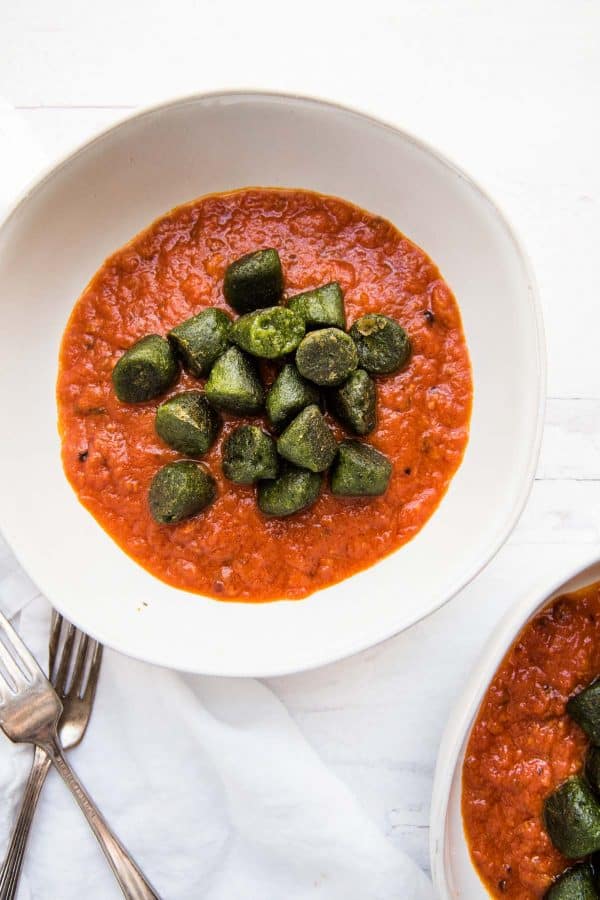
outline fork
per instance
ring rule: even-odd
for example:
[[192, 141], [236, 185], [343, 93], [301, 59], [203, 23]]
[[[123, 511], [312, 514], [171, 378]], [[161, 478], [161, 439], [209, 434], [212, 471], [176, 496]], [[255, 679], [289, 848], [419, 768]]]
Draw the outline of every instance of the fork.
[[[84, 736], [89, 720], [96, 690], [102, 655], [102, 645], [89, 637], [67, 621], [62, 646], [63, 617], [53, 610], [49, 649], [49, 676], [63, 703], [63, 710], [59, 723], [60, 742], [65, 751], [78, 745]], [[24, 793], [22, 803], [6, 857], [0, 873], [0, 900], [12, 900], [16, 895], [29, 833], [41, 791], [51, 765], [50, 756], [40, 747], [36, 747], [31, 771]], [[74, 670], [67, 690], [67, 681], [71, 666]], [[85, 661], [90, 658], [89, 671]]]
[[[71, 790], [103, 850], [125, 897], [129, 900], [161, 900], [108, 825], [64, 757], [57, 733], [57, 727], [63, 708], [62, 702], [34, 658], [4, 616], [0, 612], [0, 726], [11, 741], [32, 743], [47, 755]], [[85, 656], [73, 674], [82, 679]], [[69, 665], [68, 657], [62, 673], [66, 683]]]

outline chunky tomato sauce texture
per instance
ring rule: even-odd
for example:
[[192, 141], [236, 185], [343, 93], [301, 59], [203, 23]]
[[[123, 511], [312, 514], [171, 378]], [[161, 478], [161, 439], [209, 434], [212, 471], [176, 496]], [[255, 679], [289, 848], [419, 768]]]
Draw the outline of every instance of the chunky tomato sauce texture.
[[578, 592], [562, 596], [540, 614], [526, 627], [493, 679], [472, 730], [464, 762], [462, 806], [465, 831], [475, 868], [493, 896], [526, 900], [543, 897], [552, 880], [570, 864], [554, 848], [544, 828], [542, 818], [543, 800], [566, 778], [581, 771], [587, 744], [586, 735], [564, 711], [568, 698], [600, 674], [600, 582]]
[[[108, 259], [77, 301], [63, 337], [57, 392], [64, 470], [82, 503], [131, 558], [173, 586], [223, 599], [250, 601], [301, 598], [364, 569], [410, 540], [434, 512], [461, 460], [467, 443], [472, 394], [471, 369], [457, 302], [431, 259], [389, 223], [343, 200], [306, 191], [256, 188], [208, 196], [169, 212]], [[248, 251], [271, 246], [278, 248], [284, 269], [286, 297], [336, 279], [343, 287], [349, 326], [363, 313], [378, 312], [397, 318], [410, 334], [414, 351], [410, 363], [400, 374], [378, 378], [378, 427], [367, 440], [393, 460], [394, 472], [386, 495], [372, 499], [336, 499], [326, 487], [314, 507], [287, 519], [266, 519], [257, 508], [253, 488], [225, 481], [220, 466], [222, 438], [246, 419], [225, 415], [221, 436], [203, 460], [219, 483], [218, 500], [199, 516], [174, 526], [159, 526], [150, 516], [146, 495], [152, 478], [161, 466], [180, 457], [154, 434], [154, 416], [159, 400], [133, 407], [118, 402], [111, 385], [111, 371], [122, 353], [146, 333], [162, 333], [211, 304], [229, 311], [221, 289], [226, 265]], [[185, 373], [170, 393], [198, 386], [198, 381]], [[273, 369], [262, 372], [267, 382], [273, 377]]]

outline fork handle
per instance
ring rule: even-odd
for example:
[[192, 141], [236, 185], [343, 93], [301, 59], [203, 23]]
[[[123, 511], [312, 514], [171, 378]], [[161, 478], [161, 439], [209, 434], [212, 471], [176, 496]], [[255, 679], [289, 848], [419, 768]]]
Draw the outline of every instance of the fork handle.
[[31, 770], [24, 793], [16, 824], [11, 839], [8, 851], [0, 872], [0, 900], [12, 900], [16, 896], [29, 833], [41, 791], [51, 764], [50, 757], [44, 749], [36, 746]]
[[54, 740], [50, 743], [44, 744], [44, 748], [77, 801], [100, 845], [127, 900], [161, 900], [131, 857], [111, 830], [91, 798], [82, 785], [66, 760], [58, 741]]

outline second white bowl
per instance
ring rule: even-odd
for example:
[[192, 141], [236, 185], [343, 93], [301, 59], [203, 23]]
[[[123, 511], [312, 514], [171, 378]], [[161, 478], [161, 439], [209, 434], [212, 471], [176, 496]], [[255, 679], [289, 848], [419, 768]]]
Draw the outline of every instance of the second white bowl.
[[471, 730], [489, 685], [502, 661], [527, 623], [544, 607], [561, 594], [600, 580], [600, 560], [597, 553], [585, 565], [579, 564], [559, 579], [541, 589], [534, 590], [516, 602], [504, 618], [485, 647], [479, 660], [469, 677], [462, 694], [451, 714], [441, 742], [435, 774], [430, 819], [430, 850], [432, 874], [437, 893], [441, 900], [460, 898], [467, 900], [489, 900], [489, 894], [480, 879], [473, 865], [464, 833], [461, 806], [463, 761]]

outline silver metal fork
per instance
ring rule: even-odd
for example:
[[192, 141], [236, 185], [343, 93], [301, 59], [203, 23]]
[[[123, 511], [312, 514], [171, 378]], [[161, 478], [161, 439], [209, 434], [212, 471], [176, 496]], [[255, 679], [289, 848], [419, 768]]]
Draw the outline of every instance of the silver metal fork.
[[[0, 726], [11, 741], [32, 743], [43, 752], [55, 766], [70, 789], [87, 819], [108, 861], [127, 900], [161, 900], [139, 868], [110, 829], [92, 800], [79, 781], [65, 758], [58, 738], [57, 727], [64, 706], [59, 697], [33, 657], [4, 616], [0, 613]], [[67, 656], [61, 682], [65, 690], [70, 654], [64, 654], [61, 661]], [[85, 655], [72, 675], [81, 679], [84, 673]]]
[[[59, 721], [58, 732], [63, 749], [68, 750], [78, 745], [85, 734], [93, 705], [102, 657], [102, 645], [91, 639], [53, 610], [49, 649], [49, 677], [63, 703], [63, 711]], [[41, 791], [51, 764], [50, 758], [44, 749], [36, 746], [31, 770], [7, 854], [0, 873], [0, 900], [13, 900], [16, 895], [29, 834]]]

